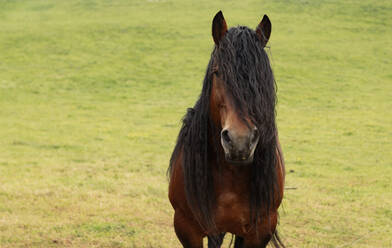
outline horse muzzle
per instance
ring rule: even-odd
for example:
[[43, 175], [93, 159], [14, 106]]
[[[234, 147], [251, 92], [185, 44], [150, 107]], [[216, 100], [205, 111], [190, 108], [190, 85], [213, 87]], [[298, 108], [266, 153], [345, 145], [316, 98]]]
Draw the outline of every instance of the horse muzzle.
[[253, 158], [255, 149], [257, 145], [259, 139], [259, 135], [256, 126], [251, 131], [242, 135], [238, 135], [235, 131], [231, 131], [228, 129], [223, 129], [221, 133], [221, 143], [225, 154], [225, 158], [227, 162], [235, 164], [249, 164], [253, 162]]

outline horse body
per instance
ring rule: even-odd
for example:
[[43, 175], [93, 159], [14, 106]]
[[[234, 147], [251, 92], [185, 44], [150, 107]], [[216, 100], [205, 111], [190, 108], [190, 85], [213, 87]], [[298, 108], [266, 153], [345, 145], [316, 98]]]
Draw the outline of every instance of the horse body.
[[[169, 173], [170, 178], [169, 191], [169, 199], [175, 211], [174, 218], [174, 225], [177, 236], [184, 247], [203, 247], [203, 237], [209, 236], [209, 247], [220, 247], [224, 234], [228, 232], [236, 235], [235, 247], [265, 247], [272, 238], [276, 247], [282, 245], [275, 231], [278, 219], [278, 208], [283, 197], [284, 181], [284, 164], [275, 124], [275, 94], [274, 81], [267, 57], [263, 49], [269, 38], [271, 27], [268, 17], [265, 16], [255, 32], [244, 27], [227, 30], [227, 25], [220, 11], [215, 17], [213, 23], [213, 36], [216, 46], [208, 66], [201, 96], [193, 108], [189, 109], [186, 115], [170, 162]], [[250, 51], [256, 49], [255, 53]]]
[[[231, 233], [248, 241], [247, 247], [253, 247], [251, 244], [256, 244], [254, 247], [265, 247], [275, 232], [275, 228], [277, 224], [278, 216], [277, 210], [283, 197], [285, 172], [283, 158], [283, 156], [276, 165], [276, 170], [278, 171], [279, 189], [276, 193], [276, 201], [274, 205], [270, 210], [269, 218], [263, 218], [256, 229], [251, 227], [249, 203], [249, 180], [250, 167], [239, 167], [235, 165], [227, 164], [220, 164], [215, 161], [210, 161], [213, 168], [213, 174], [215, 179], [214, 186], [217, 201], [214, 210], [214, 220], [219, 233]], [[191, 209], [188, 205], [186, 198], [181, 156], [180, 154], [172, 168], [171, 182], [169, 186], [169, 198], [175, 211], [174, 221], [177, 235], [185, 247], [202, 247], [202, 239], [209, 235], [216, 235], [216, 233], [209, 233], [201, 228], [198, 222], [193, 216]], [[265, 236], [258, 236], [258, 232], [266, 234]], [[277, 153], [282, 154], [278, 149]], [[243, 246], [234, 246], [238, 248]]]
[[[260, 233], [274, 233], [277, 222], [277, 209], [283, 197], [283, 186], [284, 174], [280, 173], [278, 177], [279, 181], [279, 189], [276, 193], [275, 197], [276, 201], [269, 211], [269, 216], [264, 217], [257, 227], [258, 228], [252, 228], [249, 205], [249, 181], [251, 171], [249, 167], [240, 167], [236, 165], [226, 164], [221, 172], [214, 172], [214, 178], [221, 178], [221, 180], [216, 180], [215, 187], [216, 196], [215, 221], [217, 228], [220, 232], [228, 232], [241, 237], [252, 239], [256, 238], [256, 230]], [[277, 165], [277, 170], [283, 171], [283, 165], [279, 163]]]

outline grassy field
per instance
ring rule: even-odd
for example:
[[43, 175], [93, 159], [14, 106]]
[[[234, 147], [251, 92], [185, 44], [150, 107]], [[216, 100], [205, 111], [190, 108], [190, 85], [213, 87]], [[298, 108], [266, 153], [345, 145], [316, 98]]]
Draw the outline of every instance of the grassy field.
[[244, 25], [255, 27], [265, 12], [269, 15], [273, 25], [269, 52], [278, 85], [278, 125], [287, 165], [287, 186], [297, 188], [286, 192], [281, 213], [279, 229], [288, 247], [392, 247], [392, 1], [306, 1], [211, 1], [147, 0], [116, 1], [100, 0], [52, 0], [14, 1], [0, 0], [0, 247], [180, 247], [172, 226], [172, 209], [167, 199], [166, 167], [186, 108], [192, 106], [200, 91], [201, 84], [213, 44], [210, 32], [212, 17], [221, 8], [229, 25]]

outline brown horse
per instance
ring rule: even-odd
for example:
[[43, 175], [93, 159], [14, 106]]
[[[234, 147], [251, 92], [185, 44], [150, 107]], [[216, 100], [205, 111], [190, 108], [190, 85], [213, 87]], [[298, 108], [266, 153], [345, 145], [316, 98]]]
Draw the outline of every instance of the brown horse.
[[284, 181], [285, 174], [283, 158], [278, 139], [275, 118], [276, 89], [275, 82], [269, 60], [264, 48], [268, 41], [271, 31], [271, 23], [265, 14], [255, 31], [243, 26], [228, 29], [222, 13], [218, 12], [212, 22], [212, 34], [215, 45], [206, 73], [200, 97], [193, 108], [188, 109], [171, 159], [168, 172], [170, 177], [169, 198], [174, 210], [174, 225], [177, 236], [184, 247], [203, 247], [203, 238], [208, 236], [208, 247], [220, 247], [226, 232], [235, 234], [234, 247], [264, 247], [270, 242], [277, 247], [284, 246], [277, 235], [278, 208], [283, 197]]

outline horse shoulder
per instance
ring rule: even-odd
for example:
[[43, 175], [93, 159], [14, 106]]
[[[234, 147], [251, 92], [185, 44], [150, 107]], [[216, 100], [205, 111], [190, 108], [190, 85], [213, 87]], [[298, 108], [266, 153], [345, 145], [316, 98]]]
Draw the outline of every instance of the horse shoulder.
[[278, 200], [277, 205], [279, 206], [283, 198], [284, 191], [285, 177], [285, 165], [284, 158], [282, 150], [278, 137], [277, 138], [277, 147], [276, 151], [277, 155], [277, 163], [276, 167], [277, 171], [277, 175], [278, 185], [279, 189], [277, 193], [278, 193], [278, 197], [276, 199]]
[[175, 211], [179, 210], [185, 214], [192, 215], [186, 199], [185, 186], [182, 161], [183, 163], [183, 153], [184, 152], [180, 151], [177, 156], [174, 160], [172, 166], [169, 185], [168, 196], [172, 206]]

